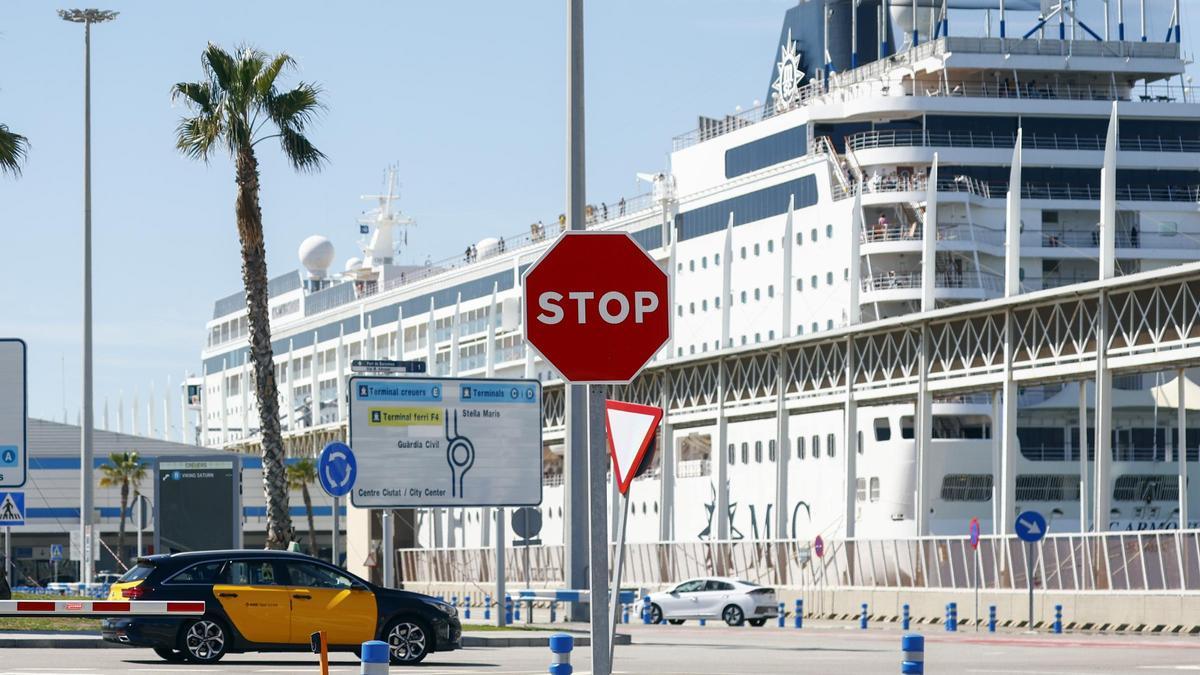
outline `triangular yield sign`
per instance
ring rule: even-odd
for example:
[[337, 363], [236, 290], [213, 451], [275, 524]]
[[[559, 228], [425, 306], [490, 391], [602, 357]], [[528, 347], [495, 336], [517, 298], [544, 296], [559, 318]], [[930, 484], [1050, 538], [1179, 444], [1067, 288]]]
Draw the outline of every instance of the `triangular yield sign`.
[[663, 415], [662, 409], [655, 407], [609, 400], [606, 403], [606, 428], [610, 452], [614, 465], [614, 475], [621, 493], [625, 495], [636, 471], [641, 465], [646, 452], [655, 436]]

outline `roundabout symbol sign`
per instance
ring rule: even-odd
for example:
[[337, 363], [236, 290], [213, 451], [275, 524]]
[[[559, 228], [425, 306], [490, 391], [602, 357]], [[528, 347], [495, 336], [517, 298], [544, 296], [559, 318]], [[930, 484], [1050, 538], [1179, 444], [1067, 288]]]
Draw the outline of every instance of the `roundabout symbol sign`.
[[357, 464], [351, 448], [342, 442], [332, 442], [327, 444], [320, 454], [318, 462], [318, 475], [321, 484], [326, 493], [335, 498], [345, 496], [353, 489], [357, 471]]

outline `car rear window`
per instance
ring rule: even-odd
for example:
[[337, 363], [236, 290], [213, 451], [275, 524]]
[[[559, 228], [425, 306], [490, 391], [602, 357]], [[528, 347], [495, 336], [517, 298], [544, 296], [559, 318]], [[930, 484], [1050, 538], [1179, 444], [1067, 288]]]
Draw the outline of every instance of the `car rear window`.
[[214, 584], [220, 582], [220, 574], [225, 561], [214, 561], [216, 562], [200, 563], [185, 569], [172, 577], [167, 583], [176, 584]]
[[155, 566], [145, 562], [140, 562], [133, 567], [129, 569], [126, 573], [119, 578], [118, 583], [126, 583], [144, 580], [154, 571]]

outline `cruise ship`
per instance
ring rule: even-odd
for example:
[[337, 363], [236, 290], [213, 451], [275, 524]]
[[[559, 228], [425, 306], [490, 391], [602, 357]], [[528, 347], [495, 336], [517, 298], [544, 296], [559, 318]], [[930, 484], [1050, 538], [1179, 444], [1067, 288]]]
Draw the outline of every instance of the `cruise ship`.
[[[587, 228], [627, 232], [671, 275], [673, 336], [651, 365], [800, 339], [879, 319], [1096, 280], [1100, 274], [1101, 173], [1109, 131], [1117, 132], [1115, 269], [1118, 276], [1200, 260], [1200, 108], [1186, 76], [1177, 14], [1149, 17], [1168, 32], [1147, 37], [1147, 22], [1125, 24], [1123, 0], [1110, 3], [1115, 15], [1094, 26], [1074, 13], [1075, 3], [1010, 0], [802, 0], [785, 12], [778, 43], [761, 46], [771, 71], [762, 102], [726, 115], [699, 117], [696, 128], [673, 139], [668, 166], [643, 175], [644, 195], [589, 200]], [[725, 539], [798, 539], [845, 534], [884, 538], [963, 532], [973, 516], [988, 533], [997, 521], [997, 398], [988, 393], [933, 400], [931, 446], [923, 466], [927, 514], [919, 514], [913, 404], [859, 406], [854, 439], [848, 439], [842, 411], [671, 418], [653, 468], [632, 484], [628, 540], [637, 542]], [[416, 222], [399, 211], [394, 172], [361, 227], [361, 250], [340, 265], [330, 240], [316, 234], [299, 245], [300, 267], [270, 280], [270, 310], [287, 452], [307, 456], [346, 433], [345, 379], [355, 358], [421, 360], [437, 376], [538, 378], [549, 388], [561, 380], [523, 341], [520, 275], [565, 228], [558, 216], [472, 243], [452, 258], [402, 266], [396, 251]], [[1081, 523], [1081, 495], [1093, 490], [1080, 467], [1080, 409], [1086, 421], [1094, 396], [1074, 382], [1021, 389], [1014, 506], [1048, 513], [1054, 529], [1132, 530], [1178, 528], [1180, 508], [1174, 456], [1178, 391], [1189, 409], [1200, 409], [1200, 389], [1174, 372], [1116, 378], [1108, 514], [1100, 523]], [[201, 446], [257, 452], [257, 414], [248, 381], [246, 304], [240, 291], [215, 302], [198, 374], [187, 382], [192, 419]], [[398, 547], [482, 547], [493, 539], [488, 511], [479, 507], [414, 511]], [[543, 454], [543, 543], [558, 544], [564, 537], [562, 410], [547, 410]], [[1019, 204], [1019, 259], [1007, 260], [1006, 228], [1011, 203]], [[1200, 428], [1187, 435], [1188, 459], [1197, 461]], [[857, 452], [857, 474], [848, 481], [844, 454]], [[1019, 286], [1005, 289], [1009, 263]]]

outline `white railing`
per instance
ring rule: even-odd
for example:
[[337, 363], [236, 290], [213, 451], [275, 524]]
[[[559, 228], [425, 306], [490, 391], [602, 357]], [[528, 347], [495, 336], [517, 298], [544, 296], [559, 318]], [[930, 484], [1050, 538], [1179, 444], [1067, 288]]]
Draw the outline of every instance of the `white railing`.
[[[903, 241], [920, 244], [923, 234], [923, 226], [917, 222], [906, 227], [890, 224], [882, 226], [875, 224], [868, 224], [863, 229], [860, 240], [865, 244]], [[974, 226], [974, 233], [970, 224], [943, 224], [938, 226], [937, 239], [943, 241], [973, 242], [984, 244], [1001, 244], [1003, 240], [1003, 232], [988, 228]]]
[[[879, 148], [910, 147], [1011, 149], [1015, 144], [1016, 133], [961, 131], [884, 130], [857, 133], [846, 137], [846, 146], [855, 151]], [[1096, 135], [1025, 134], [1021, 143], [1024, 149], [1051, 150], [1080, 150], [1103, 151], [1106, 138]], [[1123, 137], [1119, 141], [1119, 148], [1124, 151], [1177, 152], [1200, 152], [1200, 141], [1180, 137], [1164, 138]]]
[[[835, 540], [827, 537], [823, 558], [814, 557], [809, 542], [764, 540], [629, 543], [626, 548], [623, 583], [653, 588], [700, 576], [732, 576], [761, 584], [830, 589], [854, 587], [934, 589], [971, 589], [975, 553], [966, 537]], [[1011, 536], [983, 536], [978, 547], [979, 587], [990, 591], [1027, 589], [1027, 554], [1032, 553], [1034, 587], [1041, 590], [1078, 591], [1200, 593], [1200, 532], [1193, 530], [1050, 535], [1031, 547]], [[494, 550], [490, 548], [399, 549], [404, 582], [494, 583]], [[533, 584], [562, 585], [563, 551], [562, 545], [530, 546], [530, 575]], [[516, 583], [524, 579], [523, 548], [507, 548], [506, 580]]]
[[[998, 275], [987, 273], [980, 274], [970, 270], [939, 270], [935, 277], [934, 288], [945, 289], [980, 289], [988, 291], [1003, 291], [1003, 279]], [[890, 273], [864, 277], [861, 281], [862, 290], [866, 292], [899, 289], [917, 289], [921, 288], [922, 272]]]

